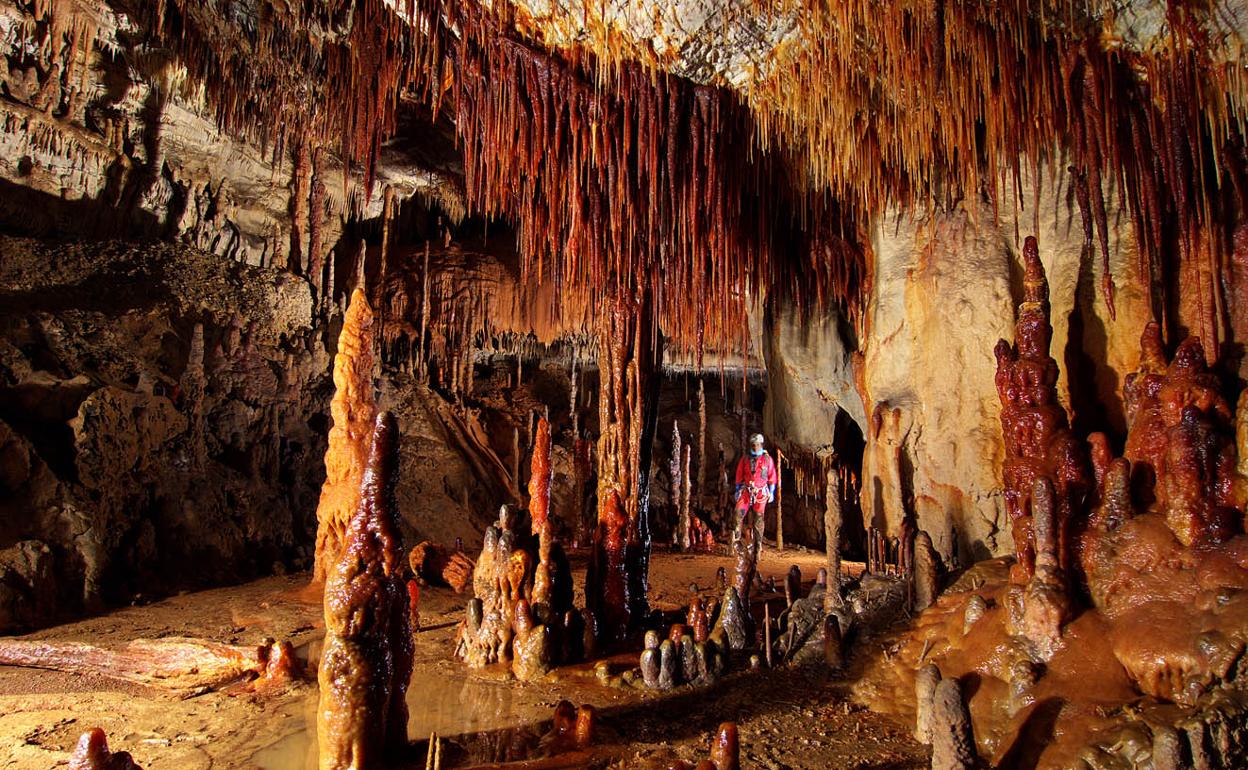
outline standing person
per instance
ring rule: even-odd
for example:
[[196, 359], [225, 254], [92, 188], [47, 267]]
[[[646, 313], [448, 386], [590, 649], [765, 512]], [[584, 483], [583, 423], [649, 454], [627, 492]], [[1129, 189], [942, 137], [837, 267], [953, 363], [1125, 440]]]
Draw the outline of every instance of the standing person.
[[734, 540], [740, 537], [744, 527], [751, 526], [755, 529], [755, 549], [761, 545], [765, 520], [763, 515], [767, 504], [773, 502], [777, 481], [777, 473], [774, 461], [764, 448], [764, 438], [762, 434], [756, 433], [751, 436], [748, 452], [740, 458], [735, 476], [736, 492]]

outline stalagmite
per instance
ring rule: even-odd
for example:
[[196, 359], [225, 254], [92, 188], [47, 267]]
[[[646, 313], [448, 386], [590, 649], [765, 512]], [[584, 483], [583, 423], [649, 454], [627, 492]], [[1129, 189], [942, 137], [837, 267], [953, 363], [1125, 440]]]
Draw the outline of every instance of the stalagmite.
[[536, 567], [532, 599], [534, 605], [549, 605], [551, 597], [551, 573], [550, 552], [552, 535], [552, 525], [550, 521], [551, 463], [551, 435], [549, 421], [543, 416], [538, 423], [533, 449], [529, 485], [529, 506], [532, 534], [539, 539], [539, 553], [542, 554]]
[[1152, 765], [1154, 770], [1181, 770], [1184, 766], [1184, 760], [1182, 751], [1183, 743], [1177, 730], [1172, 727], [1164, 725], [1155, 725], [1152, 729], [1153, 744], [1152, 751]]
[[1035, 568], [1024, 597], [1023, 635], [1035, 645], [1042, 658], [1047, 660], [1053, 653], [1060, 640], [1062, 627], [1071, 614], [1071, 601], [1066, 589], [1066, 579], [1059, 564], [1055, 515], [1056, 506], [1052, 488], [1047, 478], [1040, 477], [1035, 480], [1031, 497], [1031, 505], [1035, 551]]
[[932, 770], [974, 770], [977, 758], [970, 717], [958, 679], [942, 679], [935, 688], [932, 700], [931, 724]]
[[674, 526], [674, 543], [684, 549], [688, 549], [688, 535], [684, 528], [686, 523], [683, 517], [683, 453], [682, 442], [678, 422], [673, 419], [671, 453], [669, 463], [669, 517]]
[[839, 545], [842, 520], [841, 495], [839, 468], [829, 465], [826, 471], [824, 526], [827, 565], [826, 572], [827, 587], [824, 594], [824, 612], [831, 613], [841, 602], [841, 574]]
[[928, 663], [918, 670], [915, 675], [915, 691], [916, 723], [914, 736], [917, 741], [924, 744], [931, 744], [932, 738], [934, 698], [937, 686], [941, 680], [941, 673], [937, 665]]
[[915, 536], [914, 547], [913, 601], [915, 611], [921, 611], [932, 605], [939, 593], [938, 557], [932, 544], [931, 537], [925, 532], [921, 531]]
[[598, 522], [593, 552], [586, 579], [586, 607], [595, 614], [597, 632], [607, 639], [620, 639], [633, 621], [648, 613], [647, 589], [650, 552], [649, 495], [650, 457], [656, 425], [657, 380], [651, 373], [661, 355], [661, 343], [651, 321], [649, 296], [616, 298], [605, 302], [597, 335], [600, 376], [598, 462]]
[[207, 459], [204, 424], [204, 400], [207, 381], [204, 368], [204, 329], [202, 323], [196, 323], [193, 328], [186, 366], [180, 381], [184, 402], [184, 408], [187, 413], [189, 426], [188, 435], [191, 451], [193, 467], [199, 469], [203, 467]]
[[839, 618], [836, 614], [829, 613], [824, 616], [823, 631], [823, 641], [824, 659], [829, 668], [836, 670], [843, 668], [845, 664], [844, 640]]
[[386, 412], [377, 417], [360, 491], [358, 507], [347, 526], [338, 559], [332, 564], [325, 588], [325, 639], [319, 671], [320, 697], [318, 712], [319, 767], [323, 770], [362, 770], [387, 766], [386, 755], [407, 747], [407, 716], [406, 693], [412, 670], [412, 639], [404, 580], [394, 490], [397, 479], [398, 428], [394, 416]]
[[987, 611], [988, 608], [986, 600], [981, 596], [976, 594], [970, 597], [967, 601], [963, 617], [963, 635], [968, 634], [976, 623], [980, 620]]
[[720, 725], [711, 747], [710, 758], [717, 770], [739, 770], [740, 766], [739, 753], [739, 738], [736, 722], [725, 722]]
[[324, 583], [341, 550], [344, 534], [358, 507], [376, 411], [373, 383], [375, 367], [374, 354], [373, 315], [363, 291], [353, 293], [339, 338], [333, 373], [335, 392], [330, 408], [333, 421], [325, 457], [326, 478], [317, 509], [317, 539], [315, 551], [314, 582]]
[[784, 529], [783, 518], [783, 475], [784, 453], [777, 449], [776, 458], [776, 467], [777, 481], [775, 495], [776, 531], [776, 544], [777, 550], [783, 551], [785, 549], [783, 529]]
[[1244, 477], [1248, 477], [1248, 389], [1240, 393], [1235, 413], [1235, 425], [1237, 457], [1237, 472]]
[[705, 508], [707, 496], [707, 488], [706, 483], [708, 462], [706, 454], [707, 438], [707, 418], [705, 384], [704, 380], [699, 376], [698, 385], [698, 412], [699, 420], [697, 454], [697, 476], [695, 490], [696, 502], [693, 506], [695, 511], [701, 511]]
[[1085, 446], [1072, 435], [1065, 411], [1056, 399], [1057, 363], [1048, 355], [1053, 332], [1049, 319], [1049, 288], [1035, 238], [1029, 236], [1024, 243], [1024, 302], [1020, 305], [1014, 346], [1000, 340], [994, 350], [997, 360], [996, 385], [1002, 406], [1001, 419], [1006, 456], [1004, 464], [1005, 499], [1012, 523], [1017, 560], [1014, 581], [1021, 584], [1031, 578], [1036, 557], [1030, 502], [1033, 483], [1039, 477], [1049, 478], [1055, 491], [1054, 527], [1057, 567], [1069, 571], [1072, 544], [1071, 523], [1092, 484]]
[[682, 483], [680, 497], [680, 521], [679, 530], [681, 534], [681, 546], [683, 550], [689, 550], [694, 544], [694, 531], [692, 505], [691, 475], [690, 471], [691, 449], [690, 445], [684, 445], [682, 452]]
[[104, 731], [99, 728], [93, 728], [81, 736], [68, 764], [68, 770], [142, 770], [128, 752], [112, 752], [108, 747]]

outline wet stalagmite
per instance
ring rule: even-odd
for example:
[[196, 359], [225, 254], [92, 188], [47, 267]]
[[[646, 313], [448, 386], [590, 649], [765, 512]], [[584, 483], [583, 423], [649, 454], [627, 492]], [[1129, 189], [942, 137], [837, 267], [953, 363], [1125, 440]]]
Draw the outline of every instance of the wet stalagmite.
[[620, 297], [605, 303], [598, 333], [599, 367], [598, 522], [586, 583], [586, 602], [595, 622], [594, 634], [604, 640], [618, 639], [650, 610], [647, 595], [651, 541], [649, 517], [649, 466], [656, 419], [657, 378], [652, 374], [662, 352], [647, 299]]
[[1035, 479], [1047, 478], [1054, 488], [1053, 534], [1058, 567], [1066, 572], [1070, 566], [1072, 527], [1092, 483], [1084, 446], [1072, 435], [1065, 410], [1057, 401], [1056, 388], [1059, 368], [1049, 352], [1053, 331], [1049, 321], [1049, 289], [1034, 236], [1024, 242], [1024, 302], [1020, 305], [1014, 345], [999, 340], [995, 350], [997, 361], [996, 383], [1002, 406], [1001, 419], [1005, 447], [1004, 478], [1006, 504], [1012, 525], [1017, 563], [1015, 581], [1024, 584], [1033, 574], [1036, 557], [1031, 496]]
[[68, 770], [142, 770], [129, 753], [124, 751], [116, 752], [110, 751], [104, 731], [99, 728], [93, 728], [82, 735], [69, 761]]
[[357, 508], [376, 413], [373, 380], [375, 370], [373, 314], [363, 291], [357, 289], [352, 295], [339, 337], [337, 353], [334, 360], [333, 378], [336, 391], [330, 406], [333, 422], [325, 457], [326, 478], [317, 510], [317, 533], [314, 581], [324, 582], [337, 559], [346, 529]]
[[319, 672], [320, 696], [317, 720], [320, 770], [363, 770], [387, 767], [386, 756], [407, 747], [407, 716], [406, 694], [412, 670], [412, 639], [394, 489], [397, 478], [398, 429], [394, 416], [383, 412], [375, 421], [356, 511], [348, 523], [337, 560], [332, 565], [325, 585], [325, 639]]

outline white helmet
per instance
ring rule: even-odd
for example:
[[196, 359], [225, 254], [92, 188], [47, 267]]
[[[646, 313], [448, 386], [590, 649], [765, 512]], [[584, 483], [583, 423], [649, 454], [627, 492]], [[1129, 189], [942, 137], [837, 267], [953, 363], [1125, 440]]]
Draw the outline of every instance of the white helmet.
[[764, 436], [760, 433], [755, 433], [750, 436], [749, 442], [751, 446], [764, 443]]

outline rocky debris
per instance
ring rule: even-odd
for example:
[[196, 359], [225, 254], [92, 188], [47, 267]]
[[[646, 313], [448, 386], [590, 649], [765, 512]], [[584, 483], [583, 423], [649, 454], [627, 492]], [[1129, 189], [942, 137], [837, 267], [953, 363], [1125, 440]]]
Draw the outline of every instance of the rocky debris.
[[165, 637], [158, 639], [136, 639], [119, 648], [106, 648], [83, 643], [0, 639], [0, 665], [20, 666], [68, 672], [79, 675], [96, 676], [166, 690], [176, 697], [187, 697], [241, 682], [252, 683], [254, 688], [263, 689], [297, 680], [302, 676], [302, 665], [295, 656], [289, 642], [269, 639], [258, 645], [237, 645], [192, 638]]
[[54, 571], [54, 559], [51, 549], [39, 540], [26, 540], [0, 551], [0, 630], [13, 630], [35, 628], [46, 624], [56, 617], [58, 608], [56, 578]]
[[428, 584], [449, 586], [457, 593], [461, 593], [471, 585], [475, 566], [473, 560], [461, 551], [451, 549], [435, 543], [424, 541], [415, 546], [408, 555], [408, 563], [413, 574]]

